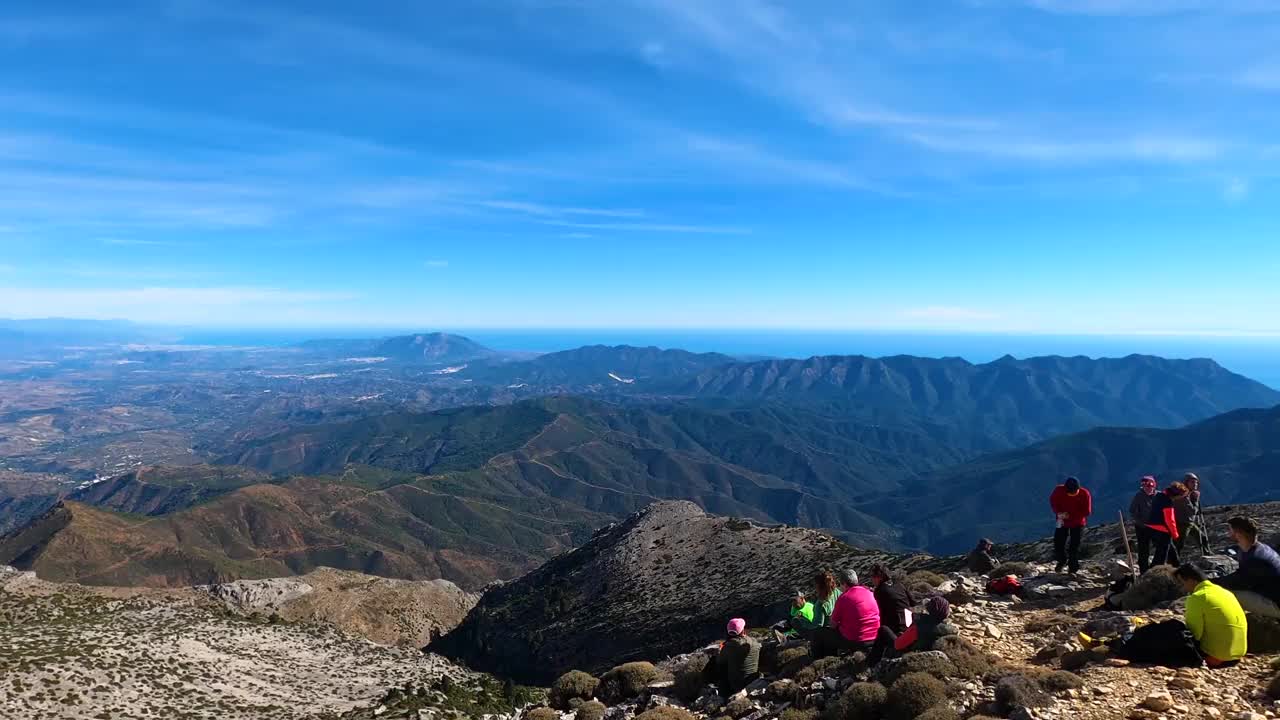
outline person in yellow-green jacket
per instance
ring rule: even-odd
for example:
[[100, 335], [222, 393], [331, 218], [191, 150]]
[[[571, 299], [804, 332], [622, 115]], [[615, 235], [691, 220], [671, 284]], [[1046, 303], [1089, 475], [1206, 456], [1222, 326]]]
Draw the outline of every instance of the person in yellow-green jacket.
[[1234, 664], [1247, 653], [1247, 623], [1244, 611], [1233, 593], [1209, 581], [1203, 571], [1191, 564], [1184, 564], [1175, 571], [1175, 575], [1181, 582], [1188, 593], [1184, 617], [1185, 623], [1197, 642], [1206, 664], [1213, 668]]

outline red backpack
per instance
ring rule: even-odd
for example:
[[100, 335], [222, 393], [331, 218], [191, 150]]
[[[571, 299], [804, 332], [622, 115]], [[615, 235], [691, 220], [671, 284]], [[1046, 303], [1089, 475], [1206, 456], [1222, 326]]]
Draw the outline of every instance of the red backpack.
[[1022, 591], [1022, 585], [1015, 576], [1010, 575], [990, 580], [986, 588], [988, 593], [1001, 595], [1018, 594]]

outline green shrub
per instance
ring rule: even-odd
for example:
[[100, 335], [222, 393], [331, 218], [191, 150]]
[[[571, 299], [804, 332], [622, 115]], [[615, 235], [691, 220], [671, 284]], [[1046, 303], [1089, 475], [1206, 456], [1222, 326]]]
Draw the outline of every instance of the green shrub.
[[960, 720], [959, 714], [952, 708], [948, 705], [937, 705], [921, 714], [915, 720]]
[[596, 691], [600, 699], [611, 705], [637, 696], [652, 682], [658, 677], [658, 671], [652, 663], [640, 661], [627, 663], [613, 668], [602, 676]]
[[734, 718], [738, 718], [746, 716], [755, 710], [755, 705], [751, 699], [744, 695], [734, 695], [723, 707], [722, 712]]
[[782, 650], [777, 655], [778, 674], [784, 677], [793, 677], [795, 673], [808, 664], [811, 658], [809, 647], [799, 646]]
[[1013, 674], [1004, 677], [997, 681], [995, 692], [995, 699], [998, 710], [1006, 716], [1019, 707], [1033, 708], [1042, 706], [1047, 703], [1048, 699], [1036, 681], [1023, 674]]
[[834, 656], [820, 659], [804, 667], [794, 674], [794, 681], [801, 686], [806, 686], [824, 677], [836, 677], [850, 672], [853, 661], [851, 657], [838, 657]]
[[900, 677], [888, 691], [886, 716], [892, 720], [913, 720], [925, 712], [946, 700], [947, 688], [941, 680], [925, 673], [912, 673]]
[[1038, 679], [1039, 684], [1041, 688], [1049, 692], [1057, 693], [1072, 689], [1078, 689], [1084, 686], [1084, 681], [1076, 674], [1068, 671], [1058, 670], [1049, 673]]
[[878, 683], [860, 682], [852, 685], [841, 695], [831, 708], [831, 720], [878, 720], [883, 717], [888, 692], [885, 686]]
[[927, 570], [917, 570], [906, 576], [905, 581], [908, 586], [914, 586], [918, 584], [922, 584], [927, 585], [931, 588], [937, 588], [946, 582], [946, 578], [938, 573]]
[[818, 712], [814, 709], [810, 709], [788, 708], [781, 713], [780, 720], [817, 720]]
[[575, 714], [575, 720], [602, 720], [607, 709], [605, 705], [599, 701], [591, 700], [579, 705]]
[[920, 672], [930, 675], [938, 679], [943, 680], [956, 676], [956, 669], [954, 664], [944, 653], [936, 652], [916, 652], [904, 655], [883, 678], [884, 684], [891, 686], [900, 678], [908, 674]]
[[1064, 627], [1074, 626], [1077, 622], [1073, 617], [1060, 612], [1055, 612], [1046, 616], [1028, 621], [1024, 626], [1024, 632], [1031, 634], [1041, 634], [1054, 632]]
[[1133, 611], [1151, 609], [1160, 603], [1175, 600], [1185, 594], [1181, 583], [1173, 574], [1175, 569], [1168, 565], [1159, 565], [1153, 567], [1141, 576], [1136, 583], [1119, 596], [1121, 607], [1127, 611]]
[[992, 672], [992, 664], [990, 656], [967, 639], [958, 635], [942, 637], [935, 644], [935, 649], [944, 653], [951, 661], [955, 669], [955, 677], [971, 680], [986, 677]]
[[675, 671], [674, 677], [673, 694], [678, 698], [686, 702], [691, 702], [699, 697], [706, 687], [703, 677], [704, 671], [711, 659], [704, 653], [696, 653], [688, 658], [686, 662]]
[[586, 672], [574, 670], [564, 674], [554, 681], [548, 693], [548, 701], [551, 707], [561, 710], [568, 710], [572, 699], [588, 700], [593, 698], [600, 681]]
[[1269, 697], [1273, 699], [1280, 699], [1280, 674], [1277, 675], [1272, 677], [1267, 686], [1266, 691]]
[[644, 712], [636, 716], [634, 720], [696, 720], [696, 716], [687, 710], [681, 708], [670, 706], [659, 706]]
[[524, 716], [524, 720], [560, 720], [560, 716], [558, 712], [548, 707], [542, 706], [528, 710]]
[[1005, 562], [996, 567], [988, 576], [994, 578], [1011, 575], [1022, 577], [1030, 575], [1032, 571], [1030, 565], [1024, 562]]

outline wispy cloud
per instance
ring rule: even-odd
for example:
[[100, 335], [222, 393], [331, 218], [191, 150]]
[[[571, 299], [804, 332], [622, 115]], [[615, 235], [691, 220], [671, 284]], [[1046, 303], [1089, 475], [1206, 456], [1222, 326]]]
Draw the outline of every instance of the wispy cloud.
[[[1016, 0], [1030, 7], [1058, 14], [1072, 14], [1110, 16], [1156, 16], [1201, 11], [1236, 13], [1267, 13], [1278, 12], [1275, 3], [1268, 0]], [[976, 0], [976, 5], [993, 4], [993, 0]]]
[[713, 158], [737, 174], [747, 173], [756, 180], [777, 184], [803, 183], [853, 189], [882, 190], [882, 186], [861, 176], [848, 167], [822, 161], [813, 161], [783, 155], [753, 143], [704, 135], [689, 135], [683, 149], [705, 157]]
[[1242, 86], [1265, 91], [1280, 91], [1280, 60], [1274, 60], [1269, 62], [1258, 64], [1241, 71], [1233, 78], [1235, 83]]
[[541, 217], [587, 216], [594, 217], [623, 218], [638, 218], [646, 216], [644, 211], [632, 209], [599, 208], [558, 206], [526, 201], [498, 200], [482, 200], [474, 203], [479, 206], [491, 209], [509, 211]]
[[750, 230], [742, 227], [711, 225], [674, 224], [666, 223], [629, 223], [625, 222], [611, 223], [598, 223], [552, 220], [542, 221], [550, 225], [588, 230], [662, 233], [681, 234], [735, 235], [748, 234]]
[[907, 135], [911, 141], [933, 150], [1044, 162], [1089, 163], [1105, 161], [1128, 160], [1159, 162], [1190, 162], [1218, 158], [1224, 151], [1223, 143], [1209, 139], [1153, 135], [1110, 140], [1083, 139], [1079, 140], [1053, 140], [1038, 138], [1031, 139], [996, 135], [946, 135], [919, 133]]
[[965, 321], [981, 321], [997, 319], [1001, 315], [991, 312], [972, 308], [956, 306], [928, 306], [926, 307], [905, 309], [899, 313], [902, 317], [917, 320], [950, 322]]
[[1223, 189], [1223, 196], [1229, 202], [1238, 202], [1246, 198], [1250, 191], [1250, 184], [1248, 180], [1241, 178], [1232, 178], [1227, 181]]
[[195, 317], [215, 318], [220, 321], [239, 319], [246, 324], [259, 324], [263, 316], [274, 314], [281, 316], [300, 309], [349, 302], [360, 297], [356, 293], [336, 291], [316, 292], [264, 287], [162, 287], [116, 288], [0, 287], [0, 306], [5, 307], [7, 316], [22, 318], [60, 316], [100, 319], [125, 317], [144, 322], [186, 322]]

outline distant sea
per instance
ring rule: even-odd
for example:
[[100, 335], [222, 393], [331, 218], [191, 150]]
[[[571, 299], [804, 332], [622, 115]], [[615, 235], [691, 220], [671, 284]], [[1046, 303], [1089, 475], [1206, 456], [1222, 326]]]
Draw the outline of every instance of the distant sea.
[[[975, 363], [987, 362], [1008, 354], [1020, 358], [1044, 355], [1083, 355], [1093, 357], [1116, 357], [1137, 353], [1173, 358], [1212, 358], [1228, 369], [1280, 389], [1280, 338], [1193, 337], [1185, 336], [1108, 336], [890, 333], [834, 331], [730, 330], [586, 329], [479, 329], [455, 328], [444, 331], [467, 336], [491, 348], [505, 351], [550, 352], [593, 344], [655, 346], [701, 352], [719, 352], [743, 358], [776, 357], [804, 358], [816, 355], [860, 354], [877, 357], [902, 354], [931, 357], [958, 356]], [[219, 345], [285, 345], [319, 337], [340, 338], [373, 337], [423, 331], [419, 329], [364, 329], [282, 330], [199, 330], [186, 333], [184, 343]]]

